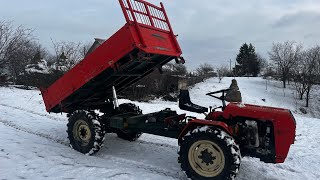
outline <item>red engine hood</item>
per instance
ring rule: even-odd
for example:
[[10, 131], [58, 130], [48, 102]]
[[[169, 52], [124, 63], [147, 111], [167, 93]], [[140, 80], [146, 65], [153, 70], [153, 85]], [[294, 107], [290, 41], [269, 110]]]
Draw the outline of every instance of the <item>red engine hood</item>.
[[275, 147], [276, 156], [275, 159], [275, 163], [282, 163], [286, 158], [291, 144], [293, 144], [295, 139], [296, 122], [290, 110], [286, 109], [254, 105], [238, 103], [229, 103], [222, 114], [225, 119], [230, 119], [234, 117], [242, 117], [264, 121], [268, 121], [272, 122], [274, 127]]

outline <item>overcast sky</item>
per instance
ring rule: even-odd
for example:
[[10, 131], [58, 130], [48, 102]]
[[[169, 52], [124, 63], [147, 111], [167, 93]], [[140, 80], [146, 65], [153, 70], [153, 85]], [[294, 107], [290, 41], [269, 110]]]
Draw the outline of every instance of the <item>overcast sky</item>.
[[[229, 59], [234, 60], [241, 44], [245, 42], [252, 43], [256, 47], [256, 51], [267, 58], [267, 52], [271, 47], [273, 42], [282, 42], [288, 40], [294, 40], [302, 43], [307, 47], [319, 44], [320, 36], [320, 0], [207, 0], [162, 0], [165, 5], [175, 33], [180, 35], [178, 39], [182, 48], [188, 67], [192, 69], [202, 63], [207, 62], [216, 66], [229, 64]], [[13, 21], [17, 25], [22, 24], [27, 27], [35, 30], [34, 34], [45, 47], [51, 48], [51, 38], [57, 40], [91, 42], [96, 37], [107, 38], [118, 30], [125, 22], [117, 0], [56, 0], [52, 1], [42, 0], [2, 0], [0, 8], [0, 20], [8, 20]], [[149, 0], [150, 2], [158, 4], [160, 0]]]

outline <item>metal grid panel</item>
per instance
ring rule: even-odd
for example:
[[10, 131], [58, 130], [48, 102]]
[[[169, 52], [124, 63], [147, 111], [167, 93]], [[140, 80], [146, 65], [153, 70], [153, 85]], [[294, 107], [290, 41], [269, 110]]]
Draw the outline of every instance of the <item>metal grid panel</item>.
[[142, 0], [120, 0], [120, 3], [127, 21], [128, 22], [135, 22], [144, 25], [167, 31], [170, 31], [170, 25], [166, 17], [166, 15], [163, 7], [159, 7]]

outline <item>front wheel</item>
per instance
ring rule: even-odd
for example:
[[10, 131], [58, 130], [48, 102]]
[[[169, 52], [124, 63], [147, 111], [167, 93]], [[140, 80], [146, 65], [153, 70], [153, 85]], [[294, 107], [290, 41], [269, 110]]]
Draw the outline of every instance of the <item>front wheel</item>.
[[235, 142], [233, 138], [224, 131], [217, 128], [211, 127], [200, 127], [191, 131], [184, 136], [181, 144], [181, 148], [179, 153], [180, 157], [179, 158], [181, 165], [182, 170], [185, 171], [188, 177], [195, 180], [205, 180], [209, 179], [218, 180], [229, 180], [234, 179], [237, 174], [239, 170], [241, 158], [240, 150], [238, 146]]
[[99, 118], [94, 112], [84, 111], [76, 111], [70, 116], [69, 120], [67, 133], [68, 131], [68, 137], [70, 141], [70, 146], [74, 149], [82, 153], [86, 154], [91, 155], [99, 151], [102, 146], [105, 136], [105, 131], [102, 127], [102, 123], [101, 123]]

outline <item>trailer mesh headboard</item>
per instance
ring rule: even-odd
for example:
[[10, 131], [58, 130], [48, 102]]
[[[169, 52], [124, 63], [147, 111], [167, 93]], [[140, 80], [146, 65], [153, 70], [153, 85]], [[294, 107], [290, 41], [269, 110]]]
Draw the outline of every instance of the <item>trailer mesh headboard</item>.
[[127, 22], [128, 23], [137, 23], [140, 25], [145, 26], [156, 29], [170, 32], [172, 29], [165, 10], [163, 5], [161, 2], [161, 7], [156, 6], [148, 2], [141, 0], [119, 0], [122, 9]]

